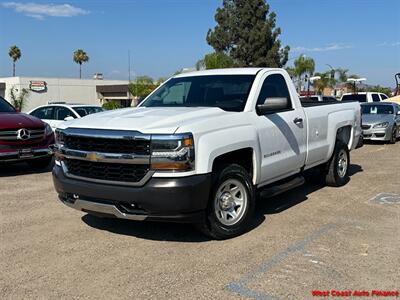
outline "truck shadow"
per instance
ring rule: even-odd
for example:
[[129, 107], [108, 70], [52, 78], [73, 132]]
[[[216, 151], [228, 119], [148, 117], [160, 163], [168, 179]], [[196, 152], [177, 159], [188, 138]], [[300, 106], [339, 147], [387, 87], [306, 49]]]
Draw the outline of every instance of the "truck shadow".
[[8, 177], [24, 175], [39, 174], [44, 173], [51, 172], [52, 168], [53, 168], [53, 164], [50, 166], [46, 168], [38, 169], [34, 168], [23, 162], [19, 163], [11, 164], [0, 164], [0, 177]]
[[[188, 224], [156, 222], [136, 222], [127, 220], [107, 218], [101, 218], [87, 214], [82, 217], [82, 221], [91, 227], [117, 234], [135, 237], [143, 239], [162, 241], [187, 242], [197, 243], [210, 241], [210, 239], [198, 231], [192, 226]], [[309, 194], [324, 187], [323, 183], [318, 183], [320, 175], [317, 171], [311, 171], [306, 174], [306, 183], [302, 186], [277, 196], [267, 199], [259, 198], [257, 202], [256, 215], [249, 231], [261, 225], [265, 220], [267, 215], [280, 213], [307, 200]], [[363, 171], [360, 165], [352, 164], [349, 169], [350, 176]]]
[[[304, 176], [306, 180], [305, 184], [299, 187], [276, 196], [269, 198], [259, 198], [257, 204], [257, 213], [266, 215], [271, 214], [276, 214], [282, 212], [307, 200], [309, 195], [318, 190], [326, 187], [321, 180], [321, 175], [318, 171], [314, 170], [310, 170], [305, 173]], [[363, 172], [362, 166], [355, 164], [351, 164], [349, 168], [349, 172], [350, 180], [351, 182], [351, 176], [355, 175], [356, 173]]]
[[128, 220], [109, 218], [102, 218], [87, 214], [87, 215], [82, 216], [82, 221], [94, 228], [117, 234], [130, 236], [148, 240], [165, 241], [188, 242], [196, 242], [194, 243], [210, 241], [210, 239], [196, 230], [194, 227], [189, 224], [175, 223], [151, 222], [137, 222]]

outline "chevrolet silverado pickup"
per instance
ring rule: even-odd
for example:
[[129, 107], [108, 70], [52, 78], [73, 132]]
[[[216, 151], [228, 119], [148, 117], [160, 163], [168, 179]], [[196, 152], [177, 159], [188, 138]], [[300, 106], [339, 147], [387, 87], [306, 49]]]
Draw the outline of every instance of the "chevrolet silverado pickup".
[[17, 112], [11, 104], [4, 99], [0, 97], [0, 164], [19, 162], [27, 162], [31, 167], [38, 168], [44, 168], [50, 165], [52, 161], [52, 153], [48, 148], [54, 144], [54, 135], [50, 126], [38, 119], [29, 115]]
[[53, 172], [53, 180], [60, 199], [67, 206], [101, 217], [114, 217], [133, 220], [157, 220], [194, 223], [205, 233], [215, 239], [223, 239], [236, 236], [248, 230], [254, 215], [256, 198], [261, 194], [270, 196], [302, 184], [304, 180], [301, 174], [308, 169], [316, 167], [321, 171], [326, 184], [333, 186], [341, 186], [347, 183], [350, 160], [349, 152], [357, 147], [361, 132], [361, 115], [359, 102], [301, 102], [287, 72], [283, 69], [261, 68], [240, 68], [236, 69], [209, 70], [177, 75], [168, 80], [145, 99], [138, 107], [105, 112], [61, 124], [56, 131], [56, 162]]

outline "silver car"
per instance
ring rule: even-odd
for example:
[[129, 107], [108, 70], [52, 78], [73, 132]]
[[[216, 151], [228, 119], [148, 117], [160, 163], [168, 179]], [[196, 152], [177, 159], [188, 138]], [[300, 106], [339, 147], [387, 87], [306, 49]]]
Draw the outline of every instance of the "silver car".
[[362, 112], [362, 124], [363, 136], [365, 140], [386, 141], [394, 144], [400, 136], [400, 107], [397, 103], [383, 102], [378, 103], [369, 103], [361, 104]]

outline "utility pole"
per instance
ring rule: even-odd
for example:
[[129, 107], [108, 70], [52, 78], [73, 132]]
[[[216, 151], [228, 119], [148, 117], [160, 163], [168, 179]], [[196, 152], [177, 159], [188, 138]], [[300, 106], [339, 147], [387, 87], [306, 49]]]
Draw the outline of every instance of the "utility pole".
[[132, 81], [131, 80], [131, 67], [130, 54], [130, 50], [128, 50], [128, 82]]

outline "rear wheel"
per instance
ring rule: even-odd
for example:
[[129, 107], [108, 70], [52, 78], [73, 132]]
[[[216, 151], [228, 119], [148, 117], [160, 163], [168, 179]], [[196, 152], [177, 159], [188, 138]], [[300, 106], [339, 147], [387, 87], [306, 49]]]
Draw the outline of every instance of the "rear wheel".
[[251, 224], [255, 206], [255, 189], [252, 183], [251, 178], [247, 171], [240, 165], [233, 164], [226, 165], [219, 169], [214, 176], [212, 190], [210, 195], [208, 207], [206, 211], [206, 217], [203, 223], [198, 225], [199, 229], [208, 236], [217, 239], [225, 239], [237, 236], [247, 231]]
[[37, 169], [44, 169], [50, 167], [51, 163], [52, 163], [52, 157], [47, 157], [45, 158], [35, 159], [27, 161], [27, 164], [31, 167]]
[[345, 185], [349, 180], [348, 169], [350, 165], [350, 156], [349, 151], [347, 145], [342, 142], [338, 140], [335, 146], [334, 152], [331, 159], [328, 163], [325, 170], [325, 181], [327, 185], [337, 187]]
[[392, 130], [391, 139], [389, 141], [390, 144], [395, 144], [397, 140], [397, 129], [395, 125]]

